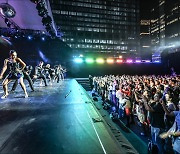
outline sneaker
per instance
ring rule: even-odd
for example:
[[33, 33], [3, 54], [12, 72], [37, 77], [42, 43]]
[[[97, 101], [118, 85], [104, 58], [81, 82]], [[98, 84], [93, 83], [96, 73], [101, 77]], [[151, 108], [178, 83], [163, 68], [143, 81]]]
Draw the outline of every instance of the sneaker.
[[13, 93], [16, 91], [14, 90], [9, 91], [12, 93]]
[[8, 95], [4, 95], [0, 98], [2, 99], [6, 99]]
[[26, 93], [24, 97], [24, 98], [28, 98], [28, 94]]

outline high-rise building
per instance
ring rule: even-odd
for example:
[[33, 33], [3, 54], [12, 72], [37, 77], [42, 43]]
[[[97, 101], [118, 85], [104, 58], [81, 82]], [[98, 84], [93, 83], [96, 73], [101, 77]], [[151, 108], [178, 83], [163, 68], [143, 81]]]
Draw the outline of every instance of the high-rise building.
[[180, 36], [180, 0], [159, 0], [157, 5], [151, 10], [152, 17], [151, 20], [151, 42], [153, 49], [154, 52], [158, 52], [160, 53], [164, 51], [164, 50], [168, 50], [168, 52], [175, 51], [179, 51], [180, 45], [179, 46]]
[[140, 23], [140, 55], [143, 56], [151, 56], [151, 49], [149, 48], [151, 48], [150, 44], [151, 46], [150, 31], [150, 20], [141, 20]]
[[117, 54], [123, 53], [127, 53], [134, 54], [139, 52], [139, 35], [140, 31], [139, 10], [139, 0], [50, 0], [51, 7], [53, 15], [56, 25], [60, 27], [60, 28], [63, 33], [62, 40], [65, 42], [76, 52], [84, 53], [85, 52], [101, 52]]

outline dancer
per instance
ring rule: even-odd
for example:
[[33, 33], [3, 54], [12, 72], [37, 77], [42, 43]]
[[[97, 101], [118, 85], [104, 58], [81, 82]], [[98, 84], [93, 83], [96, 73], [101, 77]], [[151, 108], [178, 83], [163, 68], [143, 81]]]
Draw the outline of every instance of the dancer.
[[46, 79], [49, 79], [49, 84], [52, 85], [52, 80], [51, 75], [52, 69], [50, 68], [50, 64], [48, 64], [44, 67]]
[[[34, 88], [32, 79], [31, 79], [30, 75], [32, 71], [33, 67], [29, 65], [30, 66], [26, 66], [22, 72], [24, 77], [24, 79], [26, 79], [27, 80], [32, 91], [33, 92], [34, 92]], [[11, 92], [14, 92], [17, 86], [18, 82], [18, 80], [16, 80], [13, 85]]]
[[[27, 66], [26, 65], [21, 59], [17, 57], [17, 54], [15, 50], [10, 50], [9, 54], [9, 58], [5, 59], [4, 61], [4, 65], [0, 74], [0, 79], [2, 79], [4, 74], [8, 67], [10, 71], [9, 72], [5, 79], [4, 78], [2, 85], [3, 85], [4, 95], [0, 98], [3, 99], [7, 98], [8, 94], [8, 85], [11, 81], [15, 79], [16, 81], [18, 78], [18, 81], [20, 84], [25, 94], [25, 98], [29, 97], [28, 96], [28, 94], [27, 94], [25, 85], [23, 81], [23, 72], [22, 74], [23, 69]], [[21, 65], [21, 69], [20, 67], [19, 65]]]
[[45, 73], [44, 70], [43, 66], [44, 62], [42, 61], [40, 61], [39, 65], [35, 67], [35, 75], [33, 77], [33, 83], [38, 79], [43, 79], [45, 84], [46, 87], [47, 85], [46, 77], [44, 73]]

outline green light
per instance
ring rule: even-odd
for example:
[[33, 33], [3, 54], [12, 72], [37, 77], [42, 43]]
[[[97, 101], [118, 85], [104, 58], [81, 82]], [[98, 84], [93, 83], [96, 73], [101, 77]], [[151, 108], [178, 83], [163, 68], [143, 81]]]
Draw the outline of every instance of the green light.
[[85, 62], [86, 60], [86, 63], [94, 63], [94, 59], [92, 58], [86, 58]]
[[81, 58], [75, 58], [74, 61], [76, 63], [82, 63], [83, 61], [83, 59]]

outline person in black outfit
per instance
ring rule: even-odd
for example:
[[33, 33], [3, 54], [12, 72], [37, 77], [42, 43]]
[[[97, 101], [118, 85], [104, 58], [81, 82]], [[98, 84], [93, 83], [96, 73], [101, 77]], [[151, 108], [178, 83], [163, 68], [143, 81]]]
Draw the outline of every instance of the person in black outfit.
[[3, 75], [8, 68], [9, 68], [9, 72], [5, 79], [4, 80], [2, 84], [3, 86], [4, 91], [4, 95], [0, 98], [3, 99], [7, 98], [8, 94], [8, 87], [7, 85], [13, 80], [18, 80], [18, 81], [20, 84], [25, 94], [25, 98], [29, 97], [28, 96], [28, 94], [27, 94], [25, 85], [23, 81], [23, 74], [22, 72], [26, 66], [26, 65], [21, 59], [17, 57], [17, 55], [16, 51], [12, 50], [11, 50], [9, 54], [10, 57], [4, 60], [4, 65], [0, 74], [0, 79], [4, 78], [3, 77]]
[[59, 83], [60, 79], [61, 79], [60, 74], [61, 71], [59, 65], [55, 65], [54, 68], [55, 72], [54, 79], [58, 81], [56, 82]]
[[46, 87], [47, 85], [47, 83], [45, 74], [43, 66], [44, 62], [42, 61], [40, 61], [39, 65], [35, 67], [35, 75], [33, 77], [33, 83], [38, 79], [43, 79], [43, 80], [45, 84]]
[[161, 107], [160, 95], [156, 93], [154, 96], [154, 102], [150, 104], [148, 102], [146, 97], [144, 96], [143, 95], [143, 100], [146, 110], [149, 111], [150, 115], [151, 132], [151, 135], [153, 144], [157, 145], [159, 153], [162, 154], [165, 152], [164, 149], [164, 143], [162, 139], [161, 139], [159, 135], [163, 132], [165, 131], [165, 127], [164, 116], [165, 113], [162, 106]]
[[[24, 78], [25, 79], [27, 80], [32, 91], [34, 91], [34, 90], [33, 82], [30, 76], [31, 72], [33, 68], [33, 67], [29, 65], [30, 66], [26, 66], [22, 72], [23, 72]], [[13, 85], [11, 92], [15, 91], [16, 88], [18, 84], [18, 80], [16, 80]]]
[[49, 79], [49, 84], [52, 85], [52, 77], [51, 79], [52, 69], [50, 68], [50, 64], [48, 64], [44, 67], [46, 79]]
[[89, 81], [91, 89], [92, 91], [93, 87], [93, 78], [90, 74], [89, 77]]

